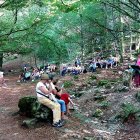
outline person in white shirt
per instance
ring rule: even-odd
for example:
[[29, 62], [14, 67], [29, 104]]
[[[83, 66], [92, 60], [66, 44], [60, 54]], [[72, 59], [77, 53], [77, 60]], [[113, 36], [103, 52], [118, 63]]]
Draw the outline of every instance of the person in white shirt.
[[[46, 88], [46, 84], [49, 84], [49, 76], [46, 74], [42, 74], [41, 76], [41, 80], [37, 83], [36, 87], [36, 91], [37, 97], [39, 102], [51, 109], [53, 112], [53, 126], [56, 127], [61, 127], [63, 125], [61, 121], [61, 112], [60, 105], [54, 98], [54, 100], [53, 102], [49, 97], [51, 94], [52, 96], [52, 90], [51, 85], [49, 89]], [[53, 98], [53, 95], [52, 97]]]
[[3, 77], [4, 72], [0, 71], [0, 87], [7, 87], [6, 82], [5, 84], [4, 75]]

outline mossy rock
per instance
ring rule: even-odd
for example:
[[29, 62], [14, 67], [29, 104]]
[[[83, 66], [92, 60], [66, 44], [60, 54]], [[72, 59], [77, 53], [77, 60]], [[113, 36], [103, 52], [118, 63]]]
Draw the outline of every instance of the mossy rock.
[[140, 101], [140, 92], [137, 92], [135, 95], [136, 98], [139, 103]]
[[92, 116], [97, 118], [102, 116], [103, 115], [103, 111], [100, 109], [96, 109]]
[[111, 83], [109, 83], [105, 85], [106, 90], [107, 89], [111, 89]]
[[108, 108], [111, 104], [109, 101], [103, 101], [101, 102], [100, 102], [99, 106], [104, 109]]
[[120, 119], [124, 122], [126, 122], [130, 120], [132, 120], [132, 118], [136, 120], [138, 116], [137, 115], [139, 112], [140, 114], [140, 109], [132, 104], [127, 102], [125, 104], [124, 102], [121, 106], [121, 109], [119, 113], [119, 114], [116, 115], [116, 118]]
[[90, 78], [92, 80], [97, 80], [97, 77], [95, 75], [91, 75]]
[[106, 99], [106, 96], [104, 95], [96, 95], [98, 96], [94, 96], [94, 100], [97, 101], [102, 101]]
[[37, 97], [33, 96], [27, 96], [23, 97], [19, 100], [18, 105], [20, 113], [24, 113], [26, 116], [30, 117], [34, 116], [33, 115], [31, 112], [33, 106], [32, 106], [34, 102], [38, 101], [37, 100]]
[[[18, 105], [19, 109], [19, 113], [22, 114], [23, 114], [28, 117], [33, 119], [33, 118], [38, 120], [34, 122], [43, 121], [48, 121], [52, 122], [52, 110], [47, 107], [43, 105], [38, 102], [36, 97], [34, 96], [26, 96], [22, 98], [19, 101]], [[31, 121], [26, 121], [29, 122]], [[32, 121], [31, 122], [32, 124]]]
[[94, 137], [84, 137], [83, 140], [98, 140]]
[[118, 85], [117, 88], [116, 86], [114, 91], [117, 92], [125, 92], [129, 91], [129, 87], [124, 86], [122, 85]]

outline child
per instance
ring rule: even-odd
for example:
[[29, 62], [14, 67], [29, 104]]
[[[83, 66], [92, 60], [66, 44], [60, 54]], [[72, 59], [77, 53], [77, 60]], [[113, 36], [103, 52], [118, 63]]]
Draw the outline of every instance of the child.
[[66, 107], [66, 114], [69, 115], [70, 113], [69, 107], [69, 103], [71, 103], [74, 109], [74, 105], [75, 105], [71, 99], [70, 96], [62, 86], [60, 93], [60, 99], [64, 101], [65, 101]]
[[[74, 108], [75, 103], [74, 105], [73, 101], [70, 99], [70, 96], [63, 87], [64, 85], [61, 86], [61, 90], [57, 85], [58, 79], [54, 79], [52, 80], [53, 84], [54, 85], [56, 90], [53, 92], [56, 96], [56, 98], [60, 99], [64, 101], [65, 101], [66, 107], [66, 114], [69, 115], [70, 114], [69, 107], [69, 103], [71, 103]], [[55, 92], [56, 91], [58, 92]]]

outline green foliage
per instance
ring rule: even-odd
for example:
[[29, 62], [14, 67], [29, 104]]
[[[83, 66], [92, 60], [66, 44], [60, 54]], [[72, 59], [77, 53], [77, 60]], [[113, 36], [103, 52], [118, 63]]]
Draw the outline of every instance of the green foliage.
[[135, 95], [136, 99], [140, 102], [140, 92], [137, 92]]
[[134, 106], [133, 104], [126, 102], [127, 103], [123, 103], [121, 106], [121, 110], [119, 114], [118, 116], [117, 114], [117, 118], [119, 118], [124, 122], [128, 121], [130, 119], [136, 119], [137, 117], [137, 113], [139, 113], [140, 111], [140, 109]]
[[96, 95], [95, 97], [94, 95], [94, 100], [96, 101], [100, 101], [98, 102], [105, 100], [106, 98], [106, 96], [102, 95]]
[[74, 75], [73, 78], [74, 80], [78, 80], [79, 78], [79, 76], [78, 75]]
[[38, 121], [40, 120], [44, 120], [51, 119], [52, 117], [52, 111], [50, 109], [43, 105], [38, 102], [36, 97], [34, 96], [27, 96], [23, 97], [19, 100], [18, 105], [20, 114], [23, 114], [27, 116], [28, 117], [37, 119]]
[[100, 80], [97, 85], [98, 87], [107, 85], [109, 82], [108, 80]]
[[103, 111], [100, 109], [96, 109], [92, 116], [92, 117], [96, 117], [97, 118], [102, 116], [103, 115]]
[[110, 103], [109, 101], [104, 101], [100, 102], [99, 106], [104, 109], [108, 108], [111, 104]]
[[[104, 53], [106, 57], [111, 53], [115, 55], [117, 51], [121, 50], [119, 42], [121, 39], [121, 32], [116, 32], [122, 30], [125, 37], [130, 31], [129, 26], [130, 27], [138, 32], [139, 26], [138, 22], [130, 21], [129, 25], [125, 25], [123, 29], [120, 29], [122, 25], [119, 12], [117, 8], [111, 8], [109, 4], [110, 2], [116, 6], [118, 3], [110, 1], [92, 0], [79, 0], [75, 1], [67, 0], [60, 1], [52, 0], [7, 0], [1, 5], [0, 14], [1, 19], [0, 20], [1, 25], [0, 28], [0, 49], [3, 53], [7, 53], [28, 54], [32, 52], [34, 55], [34, 57], [40, 60], [51, 61], [49, 62], [55, 61], [58, 63], [67, 62], [74, 59], [77, 55], [80, 56], [87, 55], [90, 53], [95, 53], [94, 55], [99, 52], [108, 52]], [[135, 7], [137, 6], [129, 2], [125, 5], [126, 9], [124, 10], [128, 11], [134, 16], [137, 12], [130, 9], [129, 5], [131, 4]], [[115, 42], [116, 46], [112, 48], [112, 44]], [[114, 50], [110, 52], [108, 50]], [[127, 15], [130, 19], [131, 17]], [[138, 18], [133, 18], [135, 20]], [[121, 3], [118, 4], [122, 5]]]
[[22, 113], [26, 112], [27, 114], [27, 116], [32, 116], [32, 113], [30, 112], [32, 109], [32, 104], [37, 101], [37, 98], [34, 96], [27, 96], [22, 98], [21, 98], [18, 103], [18, 106], [20, 110], [20, 112], [24, 112]]
[[92, 80], [96, 80], [98, 78], [94, 75], [91, 75], [90, 78]]
[[65, 81], [64, 84], [64, 88], [69, 88], [73, 86], [73, 85], [72, 81]]

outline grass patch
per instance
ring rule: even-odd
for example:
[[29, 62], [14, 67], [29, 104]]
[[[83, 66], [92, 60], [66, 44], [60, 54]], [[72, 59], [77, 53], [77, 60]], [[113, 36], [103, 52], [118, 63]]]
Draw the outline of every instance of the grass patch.
[[99, 105], [100, 107], [104, 109], [108, 108], [111, 104], [109, 101], [102, 101]]
[[133, 104], [126, 102], [127, 103], [123, 103], [121, 106], [121, 110], [117, 116], [115, 117], [120, 119], [124, 122], [126, 122], [130, 120], [138, 120], [139, 115], [138, 117], [137, 114], [138, 113], [140, 113], [140, 109], [134, 106]]
[[99, 87], [101, 87], [106, 85], [110, 82], [107, 80], [100, 80], [97, 85]]
[[65, 81], [64, 84], [64, 88], [69, 88], [73, 86], [73, 82], [71, 81]]

